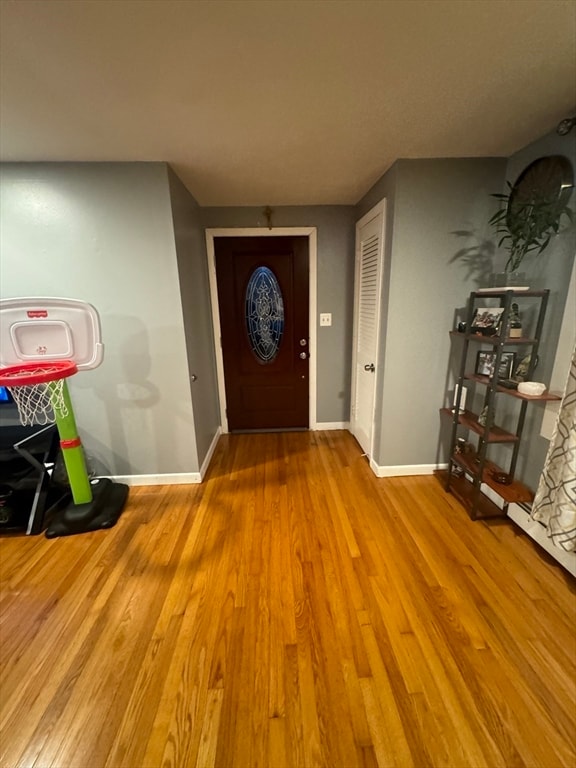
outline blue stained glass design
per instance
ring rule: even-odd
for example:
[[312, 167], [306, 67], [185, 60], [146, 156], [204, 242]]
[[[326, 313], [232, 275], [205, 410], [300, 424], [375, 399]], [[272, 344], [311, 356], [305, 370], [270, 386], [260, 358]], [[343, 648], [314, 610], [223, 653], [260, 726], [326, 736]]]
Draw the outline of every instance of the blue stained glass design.
[[249, 279], [246, 291], [246, 319], [247, 331], [252, 350], [260, 363], [264, 364], [270, 363], [277, 357], [284, 330], [284, 307], [282, 293], [276, 277], [268, 267], [261, 266], [256, 268]]

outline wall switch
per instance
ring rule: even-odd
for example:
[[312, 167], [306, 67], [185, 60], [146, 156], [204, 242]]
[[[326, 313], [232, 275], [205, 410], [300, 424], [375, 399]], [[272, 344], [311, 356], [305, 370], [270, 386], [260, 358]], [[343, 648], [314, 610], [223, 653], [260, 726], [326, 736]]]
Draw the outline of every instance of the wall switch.
[[331, 326], [332, 324], [332, 314], [330, 313], [320, 313], [320, 326]]

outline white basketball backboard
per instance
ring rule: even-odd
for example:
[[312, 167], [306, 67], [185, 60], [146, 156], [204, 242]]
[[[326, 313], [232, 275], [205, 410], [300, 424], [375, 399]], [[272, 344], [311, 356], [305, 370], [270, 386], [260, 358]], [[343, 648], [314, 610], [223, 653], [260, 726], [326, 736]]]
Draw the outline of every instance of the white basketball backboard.
[[0, 300], [0, 366], [7, 366], [38, 361], [59, 360], [73, 360], [79, 370], [96, 368], [102, 362], [103, 350], [99, 317], [97, 311], [91, 304], [75, 299], [30, 297]]

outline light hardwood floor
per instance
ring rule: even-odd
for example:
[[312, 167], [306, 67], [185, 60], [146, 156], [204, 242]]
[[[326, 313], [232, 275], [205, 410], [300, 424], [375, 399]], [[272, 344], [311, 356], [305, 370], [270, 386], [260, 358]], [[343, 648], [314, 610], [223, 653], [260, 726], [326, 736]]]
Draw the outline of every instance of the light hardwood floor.
[[353, 438], [345, 432], [223, 436], [203, 485], [134, 488], [119, 524], [112, 530], [54, 540], [38, 536], [0, 539], [1, 594], [0, 765], [4, 768], [200, 768], [407, 766], [572, 768], [575, 764], [576, 599], [573, 579], [508, 521], [474, 523], [433, 477], [375, 479]]

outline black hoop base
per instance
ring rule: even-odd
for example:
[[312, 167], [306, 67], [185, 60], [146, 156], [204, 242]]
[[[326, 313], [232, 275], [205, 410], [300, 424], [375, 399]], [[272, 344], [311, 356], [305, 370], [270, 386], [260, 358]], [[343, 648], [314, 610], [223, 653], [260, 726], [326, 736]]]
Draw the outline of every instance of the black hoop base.
[[60, 509], [46, 530], [45, 535], [48, 538], [60, 537], [110, 528], [116, 524], [124, 508], [128, 495], [128, 486], [121, 483], [116, 483], [108, 478], [101, 478], [91, 483], [93, 498], [91, 502], [77, 505], [71, 502], [64, 509]]

